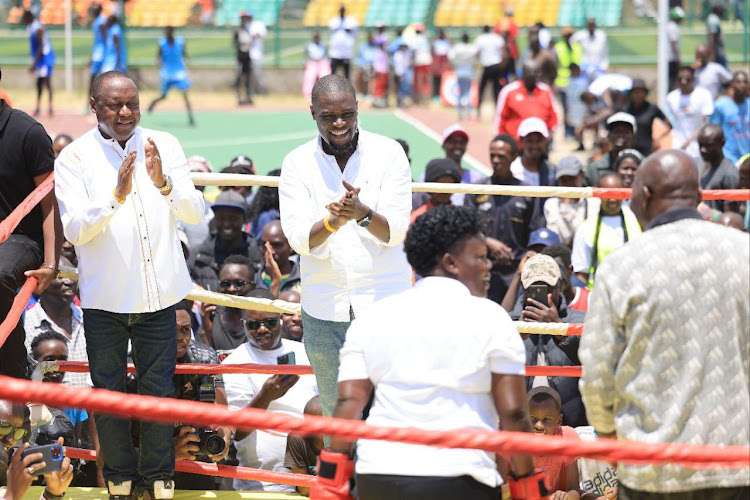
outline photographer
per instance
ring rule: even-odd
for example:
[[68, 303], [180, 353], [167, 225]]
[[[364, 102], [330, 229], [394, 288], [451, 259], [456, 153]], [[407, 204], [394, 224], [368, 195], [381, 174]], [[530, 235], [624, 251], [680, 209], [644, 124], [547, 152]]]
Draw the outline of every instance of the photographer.
[[[233, 435], [233, 429], [226, 427], [220, 427], [216, 429], [197, 428], [176, 423], [174, 439], [175, 460], [196, 460], [206, 462], [219, 462], [227, 456]], [[192, 319], [190, 311], [192, 306], [190, 301], [183, 300], [175, 305], [176, 313], [177, 343], [177, 363], [210, 364], [219, 364], [218, 357], [215, 350], [193, 340], [191, 327]], [[172, 378], [175, 388], [175, 398], [204, 402], [208, 402], [226, 406], [226, 393], [221, 375], [177, 375]], [[174, 478], [176, 489], [191, 490], [216, 490], [215, 478], [210, 476], [176, 472]], [[137, 442], [139, 432], [137, 422], [131, 422], [131, 430]], [[132, 378], [129, 382], [128, 392], [137, 392], [136, 381]]]
[[[2, 444], [2, 454], [12, 455], [8, 463], [7, 471], [2, 478], [7, 486], [4, 490], [0, 487], [0, 497], [6, 500], [18, 500], [22, 499], [37, 476], [36, 472], [47, 466], [42, 460], [42, 453], [32, 453], [22, 458], [22, 452], [29, 448], [29, 443], [24, 443], [17, 447], [13, 448], [16, 443], [26, 438], [30, 434], [29, 412], [25, 405], [0, 400], [0, 440]], [[66, 457], [62, 461], [60, 470], [44, 474], [45, 488], [39, 500], [60, 500], [73, 478], [73, 469], [70, 463], [70, 459]], [[58, 442], [61, 446], [64, 441], [60, 438]]]

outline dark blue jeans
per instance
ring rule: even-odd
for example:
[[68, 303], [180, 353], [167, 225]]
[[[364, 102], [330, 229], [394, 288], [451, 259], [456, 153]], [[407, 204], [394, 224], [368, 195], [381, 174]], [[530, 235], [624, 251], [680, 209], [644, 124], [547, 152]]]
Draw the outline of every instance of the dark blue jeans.
[[[93, 309], [84, 309], [84, 324], [91, 375], [94, 387], [126, 393], [126, 370], [128, 339], [132, 342], [132, 356], [136, 367], [139, 394], [163, 397], [170, 396], [174, 391], [172, 379], [176, 363], [176, 331], [175, 310], [173, 306], [157, 312], [136, 314], [116, 313]], [[173, 424], [160, 424], [144, 421], [140, 422], [140, 460], [133, 447], [129, 419], [96, 413], [95, 418], [104, 464], [103, 473], [105, 480], [116, 483], [131, 480], [138, 490], [152, 489], [154, 481], [171, 479], [174, 473]]]
[[[6, 318], [18, 290], [26, 280], [25, 271], [38, 268], [42, 263], [43, 257], [40, 245], [34, 240], [24, 235], [12, 234], [8, 239], [0, 244], [0, 321]], [[5, 342], [0, 348], [0, 374], [20, 378], [26, 378], [27, 370], [27, 353], [25, 347], [25, 334], [23, 321], [19, 320]]]

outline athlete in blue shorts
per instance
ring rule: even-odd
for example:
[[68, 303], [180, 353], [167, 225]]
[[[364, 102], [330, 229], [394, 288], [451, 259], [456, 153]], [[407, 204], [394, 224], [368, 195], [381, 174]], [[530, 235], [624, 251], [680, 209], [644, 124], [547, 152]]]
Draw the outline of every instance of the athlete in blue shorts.
[[194, 126], [195, 124], [187, 91], [191, 87], [186, 70], [185, 60], [188, 56], [186, 50], [185, 40], [182, 36], [174, 37], [174, 27], [169, 26], [165, 28], [165, 36], [159, 40], [158, 64], [160, 68], [160, 73], [161, 95], [150, 103], [148, 110], [150, 114], [157, 103], [166, 98], [168, 92], [171, 87], [175, 86], [182, 91], [186, 106], [190, 125]]
[[49, 115], [53, 114], [51, 77], [55, 61], [55, 54], [47, 33], [42, 25], [29, 10], [23, 11], [22, 22], [27, 28], [29, 35], [31, 57], [33, 59], [28, 71], [36, 74], [37, 99], [34, 117], [40, 114], [42, 88], [47, 87], [49, 98]]
[[126, 46], [121, 25], [119, 19], [116, 15], [111, 15], [107, 18], [104, 56], [100, 73], [116, 70], [127, 74], [126, 51]]
[[107, 17], [102, 12], [102, 6], [99, 4], [94, 4], [92, 12], [93, 18], [92, 28], [93, 34], [93, 45], [89, 64], [90, 68], [90, 86], [89, 97], [93, 88], [93, 81], [102, 71], [106, 48], [107, 30]]

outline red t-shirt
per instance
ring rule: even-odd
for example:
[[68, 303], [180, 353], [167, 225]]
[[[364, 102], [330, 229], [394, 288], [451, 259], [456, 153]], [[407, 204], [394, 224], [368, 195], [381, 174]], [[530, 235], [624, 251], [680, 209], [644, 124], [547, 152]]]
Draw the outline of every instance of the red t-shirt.
[[416, 219], [420, 216], [436, 207], [431, 200], [429, 200], [416, 209], [411, 212], [410, 219], [410, 225], [414, 223]]
[[575, 310], [583, 312], [587, 312], [588, 310], [590, 290], [585, 288], [576, 287], [576, 295], [569, 305], [569, 308]]
[[[565, 479], [564, 468], [576, 462], [577, 458], [557, 456], [535, 456], [535, 467], [540, 468], [544, 470], [547, 478], [547, 482], [552, 492], [560, 490], [567, 491], [574, 488], [578, 488], [578, 485], [567, 485]], [[555, 436], [562, 436], [581, 440], [574, 428], [567, 426], [559, 426], [556, 430]], [[502, 458], [510, 464], [510, 455], [501, 454]]]
[[508, 133], [520, 142], [518, 130], [520, 124], [525, 118], [537, 117], [544, 121], [550, 131], [557, 125], [557, 117], [553, 105], [551, 88], [546, 84], [538, 83], [530, 95], [520, 79], [502, 88], [499, 95], [495, 119], [496, 130], [498, 134]]

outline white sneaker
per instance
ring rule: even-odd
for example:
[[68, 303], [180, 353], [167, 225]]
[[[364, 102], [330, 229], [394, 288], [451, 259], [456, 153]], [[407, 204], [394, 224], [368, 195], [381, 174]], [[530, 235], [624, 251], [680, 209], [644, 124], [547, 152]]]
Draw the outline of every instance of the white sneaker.
[[170, 500], [174, 498], [174, 482], [170, 480], [166, 481], [158, 480], [154, 482], [154, 498], [157, 500]]
[[111, 500], [117, 500], [121, 499], [130, 498], [131, 494], [132, 481], [128, 480], [120, 483], [115, 483], [109, 480], [107, 483], [109, 494]]

